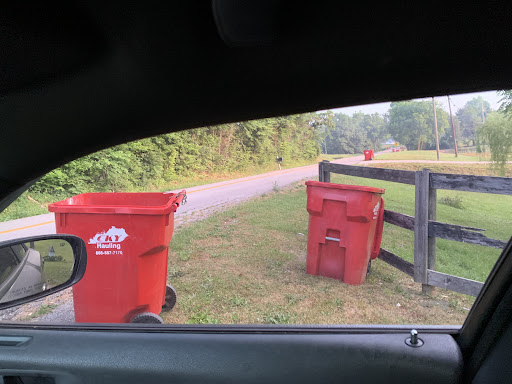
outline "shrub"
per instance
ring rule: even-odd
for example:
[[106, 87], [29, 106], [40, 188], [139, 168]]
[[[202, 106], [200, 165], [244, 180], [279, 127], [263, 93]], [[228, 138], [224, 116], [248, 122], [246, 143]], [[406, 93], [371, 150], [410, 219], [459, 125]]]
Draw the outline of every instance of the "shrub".
[[464, 209], [463, 200], [460, 196], [456, 195], [457, 196], [445, 196], [439, 199], [440, 204], [446, 205], [457, 209]]

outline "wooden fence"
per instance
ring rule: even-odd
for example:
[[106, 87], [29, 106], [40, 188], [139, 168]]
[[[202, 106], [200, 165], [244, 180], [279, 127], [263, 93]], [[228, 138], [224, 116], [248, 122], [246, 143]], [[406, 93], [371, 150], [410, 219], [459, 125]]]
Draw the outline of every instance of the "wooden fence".
[[411, 263], [384, 249], [380, 251], [379, 258], [398, 269], [414, 278], [414, 281], [422, 284], [423, 293], [431, 293], [434, 286], [474, 296], [478, 295], [484, 283], [435, 271], [436, 245], [436, 238], [439, 238], [501, 249], [505, 246], [505, 242], [487, 237], [481, 233], [486, 229], [444, 223], [436, 221], [437, 189], [443, 189], [496, 194], [512, 195], [512, 178], [433, 173], [426, 169], [419, 171], [411, 171], [364, 167], [337, 164], [324, 161], [319, 164], [319, 181], [330, 182], [330, 173], [334, 173], [415, 185], [415, 217], [385, 209], [384, 222], [414, 231], [414, 263]]

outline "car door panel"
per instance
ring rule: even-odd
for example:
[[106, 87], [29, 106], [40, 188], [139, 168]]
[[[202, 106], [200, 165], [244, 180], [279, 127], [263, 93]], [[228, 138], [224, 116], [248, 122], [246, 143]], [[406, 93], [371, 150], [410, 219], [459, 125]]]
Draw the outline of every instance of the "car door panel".
[[112, 331], [2, 329], [2, 336], [29, 337], [30, 340], [17, 346], [0, 346], [0, 362], [5, 374], [20, 376], [38, 374], [49, 377], [55, 377], [55, 382], [138, 383], [143, 381], [184, 383], [193, 382], [219, 383], [232, 382], [276, 382], [281, 381], [301, 383], [328, 382], [436, 383], [437, 384], [458, 382], [462, 368], [462, 353], [451, 334], [419, 332], [424, 345], [414, 349], [404, 343], [409, 334], [405, 331], [365, 333], [309, 333], [305, 328], [301, 333], [297, 330], [287, 333], [285, 329], [275, 329], [270, 333], [261, 332], [253, 333], [213, 331], [209, 326], [210, 333], [200, 330], [184, 332]]

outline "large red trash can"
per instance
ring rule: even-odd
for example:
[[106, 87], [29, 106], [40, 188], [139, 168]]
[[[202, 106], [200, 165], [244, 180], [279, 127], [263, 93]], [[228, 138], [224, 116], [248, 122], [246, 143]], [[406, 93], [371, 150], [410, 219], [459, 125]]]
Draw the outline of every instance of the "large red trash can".
[[372, 150], [364, 150], [365, 161], [373, 160], [374, 158], [374, 151]]
[[307, 181], [307, 208], [309, 215], [307, 257], [306, 273], [313, 275], [318, 275], [334, 278], [353, 285], [362, 284], [365, 280], [370, 260], [379, 256], [381, 242], [384, 216], [384, 201], [382, 197], [384, 189], [370, 187], [346, 185], [313, 181]]
[[[130, 322], [138, 315], [149, 313], [159, 315], [165, 302], [168, 258], [168, 247], [172, 237], [174, 225], [174, 213], [187, 193], [183, 191], [178, 194], [168, 193], [85, 193], [49, 205], [49, 211], [55, 213], [55, 217], [57, 233], [73, 234], [83, 239], [87, 245], [87, 270], [82, 280], [73, 287], [73, 294], [75, 317], [75, 322], [122, 323]], [[154, 322], [149, 319], [140, 322]]]

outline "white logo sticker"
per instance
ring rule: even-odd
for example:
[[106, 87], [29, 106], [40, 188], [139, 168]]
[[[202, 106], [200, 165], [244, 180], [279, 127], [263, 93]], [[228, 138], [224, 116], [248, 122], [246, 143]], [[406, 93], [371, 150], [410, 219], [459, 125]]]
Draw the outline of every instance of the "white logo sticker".
[[373, 211], [374, 216], [373, 219], [376, 219], [377, 218], [380, 206], [380, 201], [379, 201], [374, 208]]
[[122, 254], [121, 247], [121, 242], [125, 240], [128, 236], [125, 229], [112, 226], [109, 230], [105, 232], [97, 233], [94, 237], [89, 240], [89, 244], [96, 244], [96, 249], [114, 249], [119, 250], [111, 252], [109, 251], [97, 251], [96, 254]]

